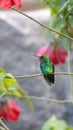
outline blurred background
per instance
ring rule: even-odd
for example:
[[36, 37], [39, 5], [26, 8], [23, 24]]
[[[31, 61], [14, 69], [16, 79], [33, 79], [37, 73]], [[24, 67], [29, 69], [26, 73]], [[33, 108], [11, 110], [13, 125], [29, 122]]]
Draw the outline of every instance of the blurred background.
[[[45, 45], [50, 45], [49, 39], [47, 39], [46, 34], [46, 30], [42, 27], [24, 16], [15, 11], [10, 9], [11, 10], [1, 10], [0, 13], [0, 60], [0, 66], [1, 66], [8, 72], [12, 73], [14, 76], [19, 75], [25, 75], [39, 73], [40, 71], [39, 65], [39, 61], [32, 55], [37, 54], [39, 48]], [[72, 126], [73, 118], [73, 105], [70, 103], [64, 104], [50, 103], [46, 101], [40, 101], [32, 100], [35, 110], [35, 112], [32, 112], [32, 111], [22, 99], [21, 101], [17, 101], [22, 111], [22, 112], [18, 121], [14, 123], [11, 123], [7, 121], [5, 121], [10, 130], [18, 130], [22, 129], [27, 130], [40, 130], [45, 121], [49, 119], [52, 115], [56, 115], [57, 118], [67, 120], [68, 124]], [[18, 81], [23, 89], [27, 91], [29, 96], [48, 97], [46, 98], [53, 99], [63, 100], [71, 98], [70, 97], [70, 89], [69, 84], [70, 86], [69, 77], [67, 76], [60, 75], [56, 76], [55, 77], [55, 82], [54, 86], [49, 86], [45, 81], [43, 77], [30, 78], [24, 79], [19, 79]], [[50, 19], [51, 21], [50, 10], [47, 8], [45, 8], [40, 5], [39, 0], [38, 2], [34, 0], [26, 0], [23, 2], [23, 6], [22, 11], [43, 23], [47, 25], [49, 25]], [[67, 65], [67, 63], [63, 64], [65, 65], [61, 64], [55, 67], [55, 71], [66, 71], [68, 70]]]

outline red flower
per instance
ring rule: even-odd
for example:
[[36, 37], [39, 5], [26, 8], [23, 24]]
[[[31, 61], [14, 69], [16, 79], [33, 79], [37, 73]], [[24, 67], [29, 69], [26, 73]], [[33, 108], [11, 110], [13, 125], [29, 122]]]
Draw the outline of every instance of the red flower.
[[14, 5], [15, 5], [19, 8], [21, 8], [22, 4], [21, 5], [21, 0], [0, 0], [0, 8], [2, 8], [6, 9], [10, 8]]
[[0, 117], [2, 117], [6, 119], [11, 122], [13, 122], [17, 121], [19, 117], [21, 112], [19, 107], [17, 105], [13, 100], [9, 100], [7, 103], [6, 101], [1, 103], [0, 108]]
[[36, 55], [40, 56], [44, 54], [47, 54], [53, 63], [55, 65], [60, 64], [58, 63], [64, 64], [66, 60], [67, 55], [68, 55], [66, 51], [58, 45], [54, 48], [51, 46], [50, 47], [46, 46], [42, 47], [38, 50], [38, 54]]

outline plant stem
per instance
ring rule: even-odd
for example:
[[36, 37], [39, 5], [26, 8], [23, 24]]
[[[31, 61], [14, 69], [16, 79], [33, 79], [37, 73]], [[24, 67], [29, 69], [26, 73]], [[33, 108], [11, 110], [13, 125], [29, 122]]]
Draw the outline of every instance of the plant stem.
[[[35, 73], [37, 74], [25, 75], [15, 76], [15, 80], [16, 79], [29, 78], [34, 78], [39, 76], [43, 76], [43, 74], [41, 73]], [[55, 75], [73, 75], [73, 72], [54, 72], [56, 73], [52, 73]], [[69, 60], [69, 62], [70, 62], [70, 61]]]
[[1, 119], [0, 118], [0, 123], [4, 128], [4, 130], [9, 130], [9, 128], [5, 125]]
[[37, 20], [33, 18], [25, 13], [24, 13], [20, 10], [17, 9], [13, 7], [11, 8], [16, 11], [26, 17], [30, 19], [38, 24], [43, 27], [50, 31], [54, 32], [66, 38], [68, 38], [68, 39], [73, 41], [73, 38], [63, 33], [59, 32], [56, 30], [50, 27], [46, 26], [46, 25], [41, 23]]
[[[70, 48], [70, 43], [68, 43], [68, 54], [69, 58], [68, 65], [68, 72], [71, 73], [71, 63], [70, 59], [71, 55]], [[70, 77], [70, 85], [71, 97], [73, 100], [73, 83], [72, 79], [73, 81], [72, 75], [68, 76]]]
[[[47, 101], [51, 103], [57, 103], [61, 104], [66, 103], [72, 103], [72, 100], [61, 100], [51, 99], [44, 97], [31, 96], [18, 96], [19, 99], [28, 99], [41, 101]], [[12, 96], [17, 98], [17, 96], [13, 94], [9, 93], [5, 94], [5, 96]]]

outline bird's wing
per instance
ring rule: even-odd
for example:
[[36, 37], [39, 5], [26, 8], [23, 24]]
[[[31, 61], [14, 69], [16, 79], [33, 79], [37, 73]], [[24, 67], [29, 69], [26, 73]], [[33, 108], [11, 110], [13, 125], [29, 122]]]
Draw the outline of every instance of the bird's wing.
[[[54, 76], [55, 78], [54, 74], [51, 74], [48, 73], [44, 75], [44, 77], [48, 84], [50, 85], [54, 84], [55, 79]], [[53, 73], [54, 73], [55, 67], [54, 69], [54, 65], [52, 65], [53, 69]], [[46, 68], [47, 73], [48, 72], [48, 68]]]
[[43, 76], [47, 83], [51, 86], [52, 84], [49, 79], [49, 76], [45, 75], [43, 75]]

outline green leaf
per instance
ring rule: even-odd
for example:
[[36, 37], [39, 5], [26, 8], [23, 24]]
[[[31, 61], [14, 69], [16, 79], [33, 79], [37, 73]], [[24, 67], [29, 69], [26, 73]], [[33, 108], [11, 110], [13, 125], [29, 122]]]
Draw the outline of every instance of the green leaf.
[[8, 90], [13, 86], [14, 86], [18, 89], [19, 84], [18, 83], [15, 78], [14, 78], [12, 74], [8, 73], [7, 73], [4, 79], [4, 84], [7, 90]]
[[69, 127], [65, 121], [63, 120], [57, 120], [55, 116], [53, 117], [49, 120], [43, 125], [42, 130], [67, 130], [65, 129], [70, 130], [72, 129], [73, 130], [73, 128]]
[[0, 80], [0, 97], [4, 96], [4, 95], [6, 92], [6, 90], [4, 86], [3, 80]]
[[5, 75], [2, 71], [0, 74], [0, 81], [4, 79], [6, 75], [6, 73]]
[[71, 27], [73, 28], [73, 15], [71, 18], [70, 16], [69, 22]]
[[6, 73], [6, 78], [11, 78], [15, 79], [13, 75], [10, 73]]
[[26, 102], [28, 105], [28, 106], [32, 108], [33, 111], [34, 109], [34, 108], [32, 104], [30, 99], [29, 98], [25, 98], [25, 96], [28, 96], [26, 92], [21, 88], [20, 87], [17, 81], [11, 73], [6, 73], [6, 71], [2, 68], [0, 66], [0, 96], [4, 96], [4, 94], [9, 94], [8, 98], [9, 97], [10, 99], [10, 96], [15, 96], [17, 98], [23, 97]]
[[[65, 22], [63, 18], [59, 17], [56, 15], [53, 19], [51, 23], [51, 27], [56, 28], [57, 31], [60, 32], [61, 32], [61, 31], [63, 27]], [[60, 34], [55, 33], [55, 37], [56, 39], [59, 38]]]
[[49, 124], [49, 120], [43, 125], [42, 130], [51, 130], [51, 128]]
[[9, 94], [16, 95], [14, 96], [21, 98], [19, 97], [23, 97], [24, 99], [30, 108], [31, 107], [33, 109], [34, 109], [32, 104], [29, 98], [28, 99], [24, 98], [24, 96], [27, 96], [27, 93], [22, 89], [20, 87], [18, 83], [15, 78], [14, 78], [12, 74], [8, 73], [7, 73], [5, 78], [4, 79], [4, 85], [7, 91], [11, 93]]
[[6, 74], [6, 72], [1, 66], [0, 68], [0, 73], [2, 73]]
[[16, 86], [11, 86], [11, 88], [10, 86], [8, 90], [10, 91], [14, 91], [18, 89], [18, 87]]
[[64, 3], [60, 9], [57, 14], [60, 14], [66, 7], [70, 1], [71, 0], [68, 0], [65, 2]]
[[16, 97], [20, 97], [21, 95], [21, 93], [19, 91], [19, 85], [15, 78], [14, 78], [12, 74], [8, 73], [7, 72], [6, 76], [3, 81], [4, 81], [4, 85], [5, 87], [8, 92], [9, 94], [9, 91], [12, 95], [16, 95]]

